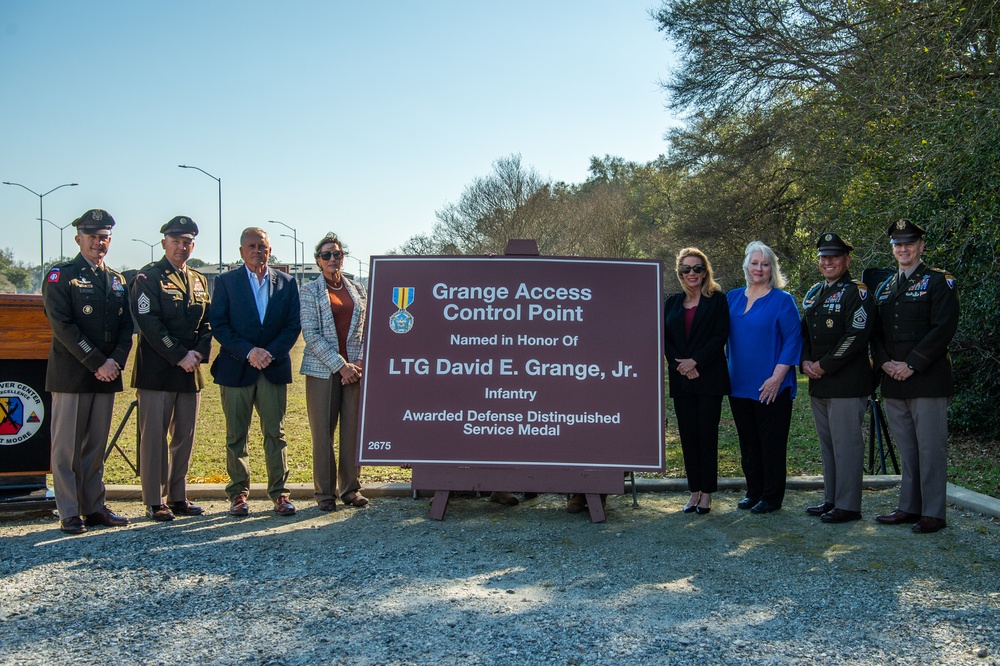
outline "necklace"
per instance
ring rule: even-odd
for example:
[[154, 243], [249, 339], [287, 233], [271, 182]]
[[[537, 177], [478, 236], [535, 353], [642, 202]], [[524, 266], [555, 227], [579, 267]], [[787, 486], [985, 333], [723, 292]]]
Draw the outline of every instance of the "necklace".
[[331, 280], [325, 279], [328, 289], [338, 291], [343, 289], [343, 283], [342, 279], [339, 286], [335, 286]]

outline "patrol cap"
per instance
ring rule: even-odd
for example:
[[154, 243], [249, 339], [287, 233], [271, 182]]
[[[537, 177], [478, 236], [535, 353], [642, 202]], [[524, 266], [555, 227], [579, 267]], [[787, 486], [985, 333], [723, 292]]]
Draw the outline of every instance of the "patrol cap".
[[905, 218], [901, 218], [890, 225], [887, 231], [887, 235], [892, 244], [907, 243], [919, 240], [925, 233], [924, 229]]
[[176, 216], [161, 227], [160, 233], [166, 236], [181, 237], [192, 239], [198, 234], [198, 228], [196, 224], [190, 217], [180, 216]]
[[853, 247], [842, 239], [837, 233], [832, 232], [828, 232], [820, 235], [816, 245], [819, 256], [834, 256], [848, 254], [853, 251]]
[[90, 209], [78, 218], [72, 224], [81, 233], [95, 235], [111, 235], [111, 229], [115, 225], [115, 221], [111, 215], [106, 211], [101, 209]]

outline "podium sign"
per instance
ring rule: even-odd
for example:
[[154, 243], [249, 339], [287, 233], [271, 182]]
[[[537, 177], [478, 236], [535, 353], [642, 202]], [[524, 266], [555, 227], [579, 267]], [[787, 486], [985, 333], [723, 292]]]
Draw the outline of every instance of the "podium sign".
[[663, 471], [663, 385], [662, 271], [660, 261], [507, 256], [501, 257], [374, 257], [371, 261], [358, 454], [360, 465], [442, 464], [453, 466], [609, 470], [632, 470]]

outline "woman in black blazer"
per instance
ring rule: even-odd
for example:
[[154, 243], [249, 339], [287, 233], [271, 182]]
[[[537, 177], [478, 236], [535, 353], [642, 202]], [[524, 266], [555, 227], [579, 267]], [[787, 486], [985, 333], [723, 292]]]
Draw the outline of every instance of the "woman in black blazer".
[[723, 396], [730, 392], [730, 384], [725, 349], [729, 331], [729, 310], [726, 296], [713, 278], [711, 265], [705, 254], [696, 248], [684, 248], [678, 253], [676, 262], [677, 276], [683, 291], [668, 298], [664, 307], [664, 349], [668, 366], [669, 392], [674, 404], [689, 488], [691, 496], [683, 512], [710, 513], [711, 493], [717, 490], [718, 466], [718, 431]]

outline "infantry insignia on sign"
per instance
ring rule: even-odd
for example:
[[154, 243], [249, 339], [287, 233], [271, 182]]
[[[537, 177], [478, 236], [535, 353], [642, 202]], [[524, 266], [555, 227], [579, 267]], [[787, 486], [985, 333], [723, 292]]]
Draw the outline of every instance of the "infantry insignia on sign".
[[45, 413], [44, 405], [39, 394], [31, 387], [20, 382], [10, 381], [0, 383], [0, 446], [16, 445], [26, 441], [35, 435], [40, 429]]
[[397, 333], [402, 334], [409, 332], [412, 328], [413, 324], [413, 315], [407, 312], [407, 308], [413, 303], [415, 289], [412, 287], [394, 287], [392, 293], [392, 299], [399, 309], [389, 318], [389, 326], [391, 330]]

